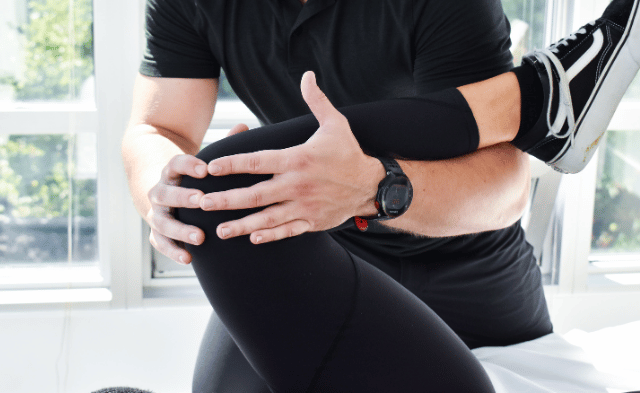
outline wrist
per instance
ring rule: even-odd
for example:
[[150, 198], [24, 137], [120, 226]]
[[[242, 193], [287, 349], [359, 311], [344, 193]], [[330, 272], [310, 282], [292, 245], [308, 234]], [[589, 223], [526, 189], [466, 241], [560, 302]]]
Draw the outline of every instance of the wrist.
[[378, 187], [380, 183], [386, 176], [386, 171], [382, 163], [377, 158], [365, 155], [365, 159], [362, 167], [360, 180], [360, 201], [353, 215], [355, 216], [364, 217], [376, 215], [379, 212], [375, 205], [376, 198], [378, 191]]

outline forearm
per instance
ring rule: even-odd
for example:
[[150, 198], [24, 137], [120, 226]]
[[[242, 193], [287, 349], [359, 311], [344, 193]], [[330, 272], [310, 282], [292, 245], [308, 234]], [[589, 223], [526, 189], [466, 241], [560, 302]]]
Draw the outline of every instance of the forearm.
[[[354, 135], [362, 148], [368, 154], [374, 156], [404, 157], [409, 159], [426, 160], [444, 159], [459, 156], [475, 151], [479, 144], [479, 136], [475, 118], [463, 95], [457, 89], [450, 89], [423, 97], [391, 99], [337, 108], [346, 118]], [[268, 126], [277, 129], [294, 129], [305, 135], [315, 132], [319, 126], [317, 121], [313, 115], [306, 115]]]
[[182, 154], [196, 154], [199, 146], [167, 130], [144, 124], [140, 124], [129, 127], [123, 140], [122, 147], [122, 154], [131, 194], [136, 208], [142, 217], [146, 218], [151, 206], [148, 196], [149, 191], [158, 183], [163, 169], [174, 156]]
[[529, 163], [527, 155], [508, 144], [499, 144], [462, 157], [438, 161], [398, 161], [412, 182], [414, 189], [413, 201], [408, 211], [399, 218], [383, 222], [383, 224], [400, 230], [431, 237], [453, 236], [499, 229], [509, 226], [519, 219], [526, 205], [530, 185]]

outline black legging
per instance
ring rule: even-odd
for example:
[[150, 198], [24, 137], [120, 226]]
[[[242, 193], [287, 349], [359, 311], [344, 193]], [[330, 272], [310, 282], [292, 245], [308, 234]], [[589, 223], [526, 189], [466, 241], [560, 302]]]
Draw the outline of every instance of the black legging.
[[[315, 232], [267, 244], [252, 245], [246, 236], [224, 240], [216, 236], [215, 229], [220, 223], [246, 216], [257, 209], [207, 212], [197, 209], [177, 209], [176, 216], [182, 221], [203, 229], [206, 241], [200, 246], [186, 246], [193, 256], [193, 267], [204, 290], [215, 311], [250, 364], [273, 392], [492, 392], [493, 388], [482, 366], [463, 342], [427, 305], [397, 282], [363, 259], [348, 251], [327, 232]], [[224, 139], [206, 148], [197, 155], [206, 162], [221, 156], [267, 149], [281, 149], [304, 143], [318, 127], [308, 116], [246, 132]], [[351, 125], [364, 151], [417, 158], [421, 144], [434, 146], [428, 131], [412, 139], [374, 119]], [[182, 185], [208, 193], [249, 186], [268, 179], [266, 175], [232, 175], [202, 179], [184, 178]], [[462, 147], [454, 141], [439, 141], [438, 158], [462, 154], [475, 148], [471, 142]], [[469, 122], [470, 111], [463, 105], [457, 108], [453, 104], [448, 109], [467, 114], [456, 121]], [[446, 146], [455, 146], [461, 150], [451, 153]]]

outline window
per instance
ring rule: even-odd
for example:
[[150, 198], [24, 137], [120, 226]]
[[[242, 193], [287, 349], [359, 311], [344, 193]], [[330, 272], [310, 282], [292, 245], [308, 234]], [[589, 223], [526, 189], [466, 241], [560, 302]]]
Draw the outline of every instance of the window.
[[591, 244], [591, 254], [589, 258], [589, 276], [587, 285], [591, 288], [600, 288], [614, 286], [640, 286], [640, 150], [640, 122], [637, 114], [640, 109], [640, 77], [636, 77], [628, 91], [606, 138], [599, 150]]
[[[135, 307], [150, 303], [144, 298], [156, 296], [158, 288], [175, 287], [188, 288], [191, 294], [198, 287], [190, 267], [183, 267], [163, 257], [150, 248], [142, 221], [131, 204], [120, 157], [120, 143], [129, 115], [132, 87], [144, 43], [142, 31], [144, 0], [0, 0], [0, 33], [3, 53], [0, 60], [0, 305], [6, 294], [35, 289], [109, 289], [109, 296], [99, 297], [114, 307]], [[638, 144], [640, 101], [640, 83], [637, 79], [614, 119], [598, 161], [578, 176], [564, 176], [554, 235], [556, 246], [549, 247], [552, 263], [549, 268], [564, 293], [639, 287], [633, 280], [639, 272], [640, 250], [637, 243], [638, 191]], [[523, 54], [568, 33], [599, 14], [609, 0], [503, 0], [503, 6], [512, 24], [515, 61]], [[260, 124], [232, 94], [221, 76], [219, 101], [205, 143], [221, 138], [235, 123], [244, 122], [253, 128]], [[631, 202], [626, 209], [611, 210], [621, 198]], [[185, 292], [177, 291], [175, 297], [184, 297]], [[70, 301], [64, 296], [55, 301]]]
[[514, 64], [519, 65], [524, 54], [534, 49], [544, 47], [546, 12], [546, 0], [504, 0], [502, 3], [505, 13], [509, 19], [511, 26], [511, 34], [512, 46], [511, 50], [514, 56]]
[[[554, 239], [550, 252], [559, 281], [558, 293], [574, 293], [631, 290], [637, 291], [640, 287], [640, 245], [638, 241], [639, 212], [638, 191], [639, 178], [637, 146], [640, 128], [637, 114], [640, 110], [640, 77], [636, 77], [617, 110], [596, 156], [580, 174], [564, 176], [562, 180], [558, 210], [554, 228]], [[597, 18], [608, 4], [607, 0], [585, 1], [585, 6], [578, 7], [579, 3], [573, 4], [574, 18], [574, 30], [587, 20]]]
[[97, 175], [97, 129], [95, 125], [95, 104], [93, 40], [93, 5], [91, 0], [0, 0], [3, 12], [0, 16], [0, 32], [6, 47], [0, 60], [0, 123], [4, 125], [0, 131], [0, 270], [0, 285], [9, 287], [58, 286], [71, 282], [96, 284], [105, 278], [99, 263]]

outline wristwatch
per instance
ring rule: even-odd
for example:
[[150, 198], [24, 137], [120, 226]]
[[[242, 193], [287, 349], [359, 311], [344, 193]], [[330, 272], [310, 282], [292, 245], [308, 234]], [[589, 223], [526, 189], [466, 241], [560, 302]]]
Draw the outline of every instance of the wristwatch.
[[378, 211], [378, 215], [366, 217], [354, 217], [356, 226], [362, 231], [368, 230], [368, 222], [378, 220], [386, 220], [398, 217], [407, 211], [411, 203], [413, 194], [413, 189], [410, 181], [401, 168], [397, 161], [391, 158], [377, 157], [381, 162], [385, 168], [386, 174], [385, 178], [379, 183], [378, 190], [375, 201], [375, 206]]

